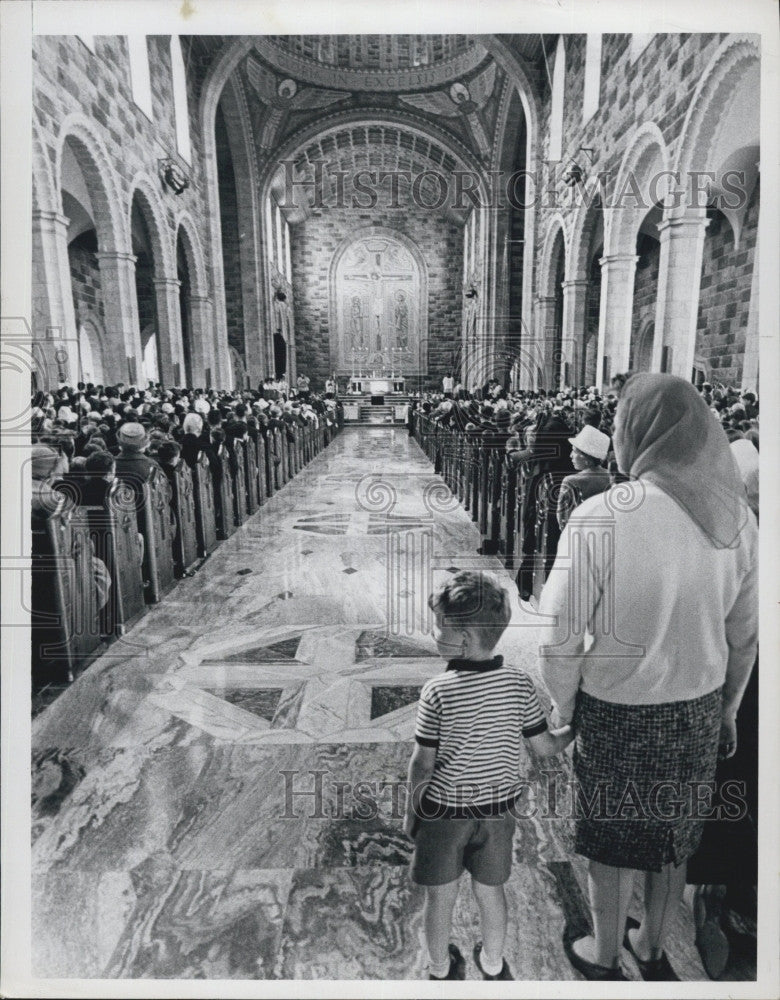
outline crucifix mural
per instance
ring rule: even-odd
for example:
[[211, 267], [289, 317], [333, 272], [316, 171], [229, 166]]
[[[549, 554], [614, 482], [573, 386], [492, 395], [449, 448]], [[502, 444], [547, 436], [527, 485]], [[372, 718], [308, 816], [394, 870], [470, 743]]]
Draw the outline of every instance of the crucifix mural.
[[368, 371], [405, 373], [419, 370], [419, 351], [421, 304], [421, 277], [418, 263], [404, 245], [391, 237], [358, 237], [341, 256], [335, 272], [333, 290], [337, 306], [336, 368], [345, 372]]

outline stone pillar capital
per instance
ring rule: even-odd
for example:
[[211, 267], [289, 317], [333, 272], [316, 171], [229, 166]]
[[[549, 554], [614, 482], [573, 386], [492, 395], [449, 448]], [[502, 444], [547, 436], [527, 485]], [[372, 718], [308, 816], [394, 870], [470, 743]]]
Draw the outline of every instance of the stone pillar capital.
[[668, 239], [693, 238], [703, 237], [710, 220], [703, 215], [692, 216], [688, 215], [663, 219], [657, 226], [661, 240]]
[[633, 268], [639, 259], [639, 255], [631, 254], [615, 253], [613, 254], [607, 254], [600, 258], [599, 262], [602, 268], [617, 268], [621, 267], [626, 268], [630, 267]]
[[211, 304], [211, 297], [206, 294], [198, 294], [190, 293], [188, 297], [191, 303], [203, 304], [207, 305]]
[[566, 294], [566, 291], [574, 291], [586, 289], [590, 284], [590, 279], [569, 279], [564, 281], [560, 284]]
[[539, 305], [547, 305], [554, 304], [555, 300], [555, 295], [549, 296], [541, 295], [537, 295], [536, 300]]
[[153, 283], [156, 288], [161, 288], [163, 289], [167, 287], [178, 290], [181, 286], [181, 282], [178, 278], [160, 277], [153, 278]]
[[101, 269], [105, 266], [113, 266], [118, 267], [123, 263], [128, 263], [134, 266], [138, 258], [131, 253], [120, 251], [98, 251], [96, 255]]
[[70, 223], [69, 218], [62, 214], [54, 211], [35, 209], [32, 214], [33, 221], [54, 226], [59, 226], [67, 229]]

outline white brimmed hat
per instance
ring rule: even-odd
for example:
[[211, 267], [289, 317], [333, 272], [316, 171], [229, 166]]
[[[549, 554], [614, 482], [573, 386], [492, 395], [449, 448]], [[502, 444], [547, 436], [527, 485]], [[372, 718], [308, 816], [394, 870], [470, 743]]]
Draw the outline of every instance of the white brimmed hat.
[[575, 438], [568, 439], [570, 444], [579, 451], [601, 461], [606, 459], [610, 446], [610, 437], [591, 425], [585, 424]]

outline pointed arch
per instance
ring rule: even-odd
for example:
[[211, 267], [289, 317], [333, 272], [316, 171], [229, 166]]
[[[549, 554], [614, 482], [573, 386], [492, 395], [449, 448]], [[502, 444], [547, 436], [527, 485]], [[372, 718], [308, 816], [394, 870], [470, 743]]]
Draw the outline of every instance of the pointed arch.
[[581, 202], [577, 209], [572, 223], [567, 264], [567, 277], [573, 280], [586, 280], [589, 272], [589, 262], [588, 258], [592, 234], [599, 215], [603, 210], [603, 204], [601, 199], [600, 180], [599, 176], [591, 176], [585, 183]]
[[183, 248], [186, 256], [189, 270], [192, 294], [204, 297], [209, 296], [209, 287], [203, 252], [197, 228], [188, 210], [183, 210], [176, 217], [174, 227], [175, 243], [181, 235]]
[[556, 268], [554, 266], [554, 258], [557, 238], [560, 233], [563, 244], [564, 261], [568, 261], [567, 249], [569, 241], [567, 237], [565, 221], [560, 213], [556, 213], [549, 222], [542, 252], [540, 267], [539, 294], [546, 297], [554, 296], [556, 292], [555, 283]]
[[659, 127], [653, 122], [647, 122], [635, 130], [627, 145], [621, 164], [615, 186], [605, 210], [605, 255], [634, 254], [637, 231], [643, 220], [655, 203], [664, 200], [666, 192], [665, 183], [659, 183], [659, 177], [668, 182], [670, 159], [666, 143]]
[[125, 213], [129, 227], [132, 213], [133, 203], [137, 196], [142, 209], [152, 243], [156, 279], [176, 279], [175, 261], [172, 252], [170, 236], [166, 222], [166, 211], [159, 194], [147, 174], [139, 173], [134, 176], [129, 186], [129, 194]]
[[103, 142], [93, 123], [84, 114], [74, 113], [65, 118], [60, 128], [57, 141], [54, 176], [58, 212], [63, 215], [62, 196], [62, 162], [65, 143], [69, 143], [88, 184], [94, 208], [96, 228], [100, 250], [110, 252], [130, 252], [130, 236], [129, 215], [126, 219], [121, 210], [120, 185]]

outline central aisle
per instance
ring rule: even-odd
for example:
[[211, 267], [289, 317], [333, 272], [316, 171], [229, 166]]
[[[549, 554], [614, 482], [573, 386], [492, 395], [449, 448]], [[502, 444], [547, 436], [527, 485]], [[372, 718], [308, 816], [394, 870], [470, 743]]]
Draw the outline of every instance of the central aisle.
[[[33, 723], [33, 974], [41, 977], [406, 979], [425, 976], [420, 892], [408, 879], [411, 844], [402, 832], [394, 785], [405, 780], [419, 688], [443, 666], [429, 635], [426, 599], [432, 584], [459, 568], [490, 568], [505, 580], [513, 595], [514, 618], [499, 651], [534, 675], [536, 629], [518, 607], [511, 576], [492, 558], [477, 556], [478, 531], [404, 430], [380, 427], [347, 430], [213, 554], [194, 578], [186, 579]], [[536, 817], [518, 821], [513, 875], [508, 886], [510, 921], [506, 955], [517, 979], [573, 979], [559, 942], [565, 919], [587, 923], [585, 901], [571, 861], [569, 823]], [[478, 932], [475, 907], [464, 882], [456, 910], [454, 938], [468, 957], [468, 978], [479, 978], [470, 957]], [[693, 960], [689, 951], [669, 955], [681, 972]], [[529, 757], [520, 767], [529, 777], [536, 773]], [[680, 931], [673, 941], [692, 941], [691, 931]]]

